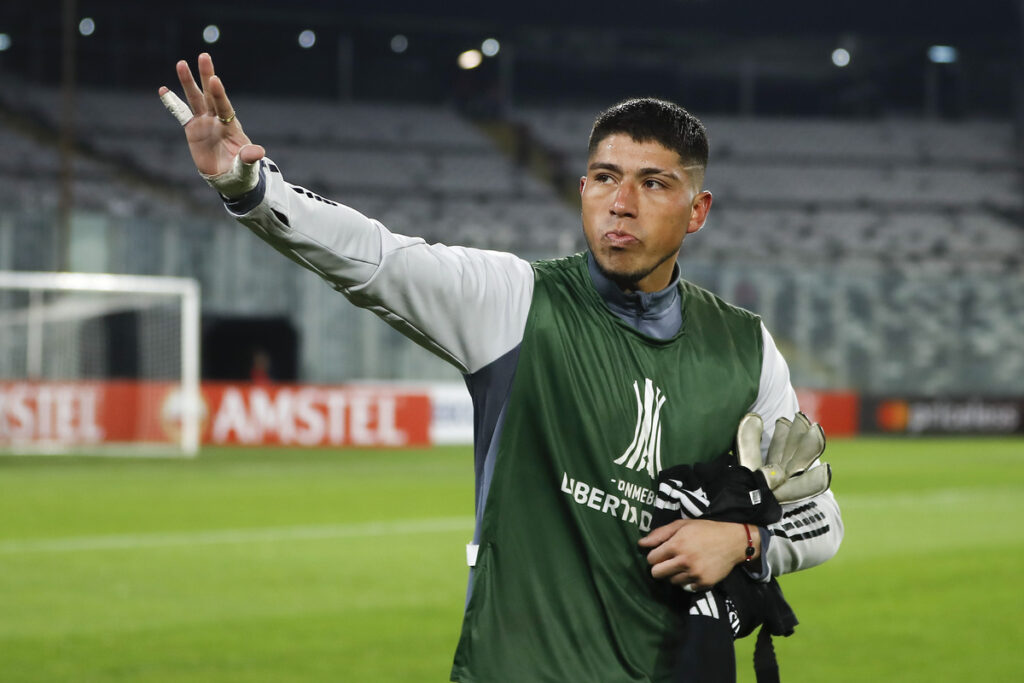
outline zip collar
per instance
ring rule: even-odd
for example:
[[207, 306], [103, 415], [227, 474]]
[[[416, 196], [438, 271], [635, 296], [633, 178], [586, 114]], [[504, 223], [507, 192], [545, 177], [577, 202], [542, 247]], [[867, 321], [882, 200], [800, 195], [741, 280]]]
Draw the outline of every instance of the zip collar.
[[592, 253], [587, 251], [587, 264], [590, 277], [596, 291], [612, 313], [641, 333], [660, 339], [668, 339], [678, 333], [682, 324], [681, 300], [679, 287], [680, 271], [678, 263], [674, 265], [672, 277], [667, 287], [655, 292], [625, 292], [618, 285], [603, 274], [598, 267]]

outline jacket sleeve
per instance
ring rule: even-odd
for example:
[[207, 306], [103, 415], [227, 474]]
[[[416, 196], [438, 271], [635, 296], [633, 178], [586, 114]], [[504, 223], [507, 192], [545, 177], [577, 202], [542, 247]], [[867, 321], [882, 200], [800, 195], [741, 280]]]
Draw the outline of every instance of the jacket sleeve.
[[[764, 577], [789, 573], [821, 564], [836, 554], [843, 537], [844, 529], [840, 511], [831, 489], [802, 502], [782, 505], [782, 519], [767, 528], [769, 541], [765, 555], [767, 567]], [[773, 435], [776, 420], [782, 417], [792, 419], [799, 408], [796, 394], [791, 384], [788, 367], [768, 331], [762, 323], [763, 349], [759, 394], [749, 411], [762, 415], [764, 426], [761, 447], [762, 459], [766, 459], [768, 446]]]
[[374, 312], [394, 328], [465, 373], [474, 372], [515, 347], [522, 339], [535, 281], [531, 264], [511, 254], [427, 243], [422, 239], [393, 234], [378, 222], [353, 209], [286, 182], [276, 164], [268, 158], [261, 161], [259, 185], [247, 195], [226, 201], [226, 207], [241, 223], [287, 257], [319, 275], [354, 304]]

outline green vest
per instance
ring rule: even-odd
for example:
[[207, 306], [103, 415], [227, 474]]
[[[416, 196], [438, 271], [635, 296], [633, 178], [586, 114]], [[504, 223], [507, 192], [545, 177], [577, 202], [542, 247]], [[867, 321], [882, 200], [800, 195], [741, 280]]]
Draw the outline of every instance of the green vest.
[[762, 337], [757, 316], [729, 305], [695, 285], [680, 281], [683, 316], [681, 331], [671, 339], [658, 340], [639, 333], [608, 310], [591, 283], [584, 254], [567, 258], [534, 264], [535, 287], [482, 522], [473, 584], [452, 672], [452, 681], [492, 683], [665, 681], [670, 677], [673, 634], [678, 634], [681, 619], [657, 597], [666, 587], [654, 581], [637, 541], [649, 531], [655, 479], [660, 469], [710, 459], [731, 448], [738, 422], [757, 398], [762, 356]]

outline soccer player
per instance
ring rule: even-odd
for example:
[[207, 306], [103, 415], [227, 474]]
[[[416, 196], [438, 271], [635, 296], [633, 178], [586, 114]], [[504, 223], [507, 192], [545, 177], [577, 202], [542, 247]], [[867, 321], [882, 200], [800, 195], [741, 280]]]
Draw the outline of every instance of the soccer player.
[[844, 529], [830, 490], [784, 509], [782, 521], [748, 537], [744, 525], [693, 519], [650, 529], [655, 477], [665, 467], [708, 460], [730, 449], [742, 416], [752, 411], [764, 418], [763, 454], [778, 417], [792, 418], [799, 408], [786, 364], [759, 318], [682, 279], [676, 260], [685, 237], [703, 227], [713, 196], [701, 187], [709, 149], [703, 124], [679, 106], [650, 98], [623, 102], [600, 114], [591, 133], [587, 173], [579, 182], [587, 253], [531, 264], [511, 254], [447, 246], [391, 233], [379, 221], [285, 181], [282, 171], [244, 133], [208, 54], [198, 56], [199, 83], [183, 60], [176, 67], [188, 106], [163, 87], [160, 96], [184, 127], [195, 166], [224, 199], [228, 212], [276, 249], [316, 273], [356, 305], [366, 308], [463, 372], [475, 409], [476, 530], [468, 554], [472, 569], [463, 627], [450, 678], [466, 682], [664, 681], [672, 676], [672, 639], [683, 619], [660, 599], [666, 581], [695, 593], [715, 585], [740, 564], [757, 580], [817, 565], [836, 553]]

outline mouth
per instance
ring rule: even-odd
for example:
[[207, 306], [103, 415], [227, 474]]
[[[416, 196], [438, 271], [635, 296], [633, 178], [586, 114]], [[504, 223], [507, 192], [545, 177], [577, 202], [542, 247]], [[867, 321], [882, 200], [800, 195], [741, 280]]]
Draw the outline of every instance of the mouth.
[[617, 230], [613, 230], [603, 234], [603, 240], [613, 247], [627, 247], [639, 243], [639, 240], [631, 234]]

